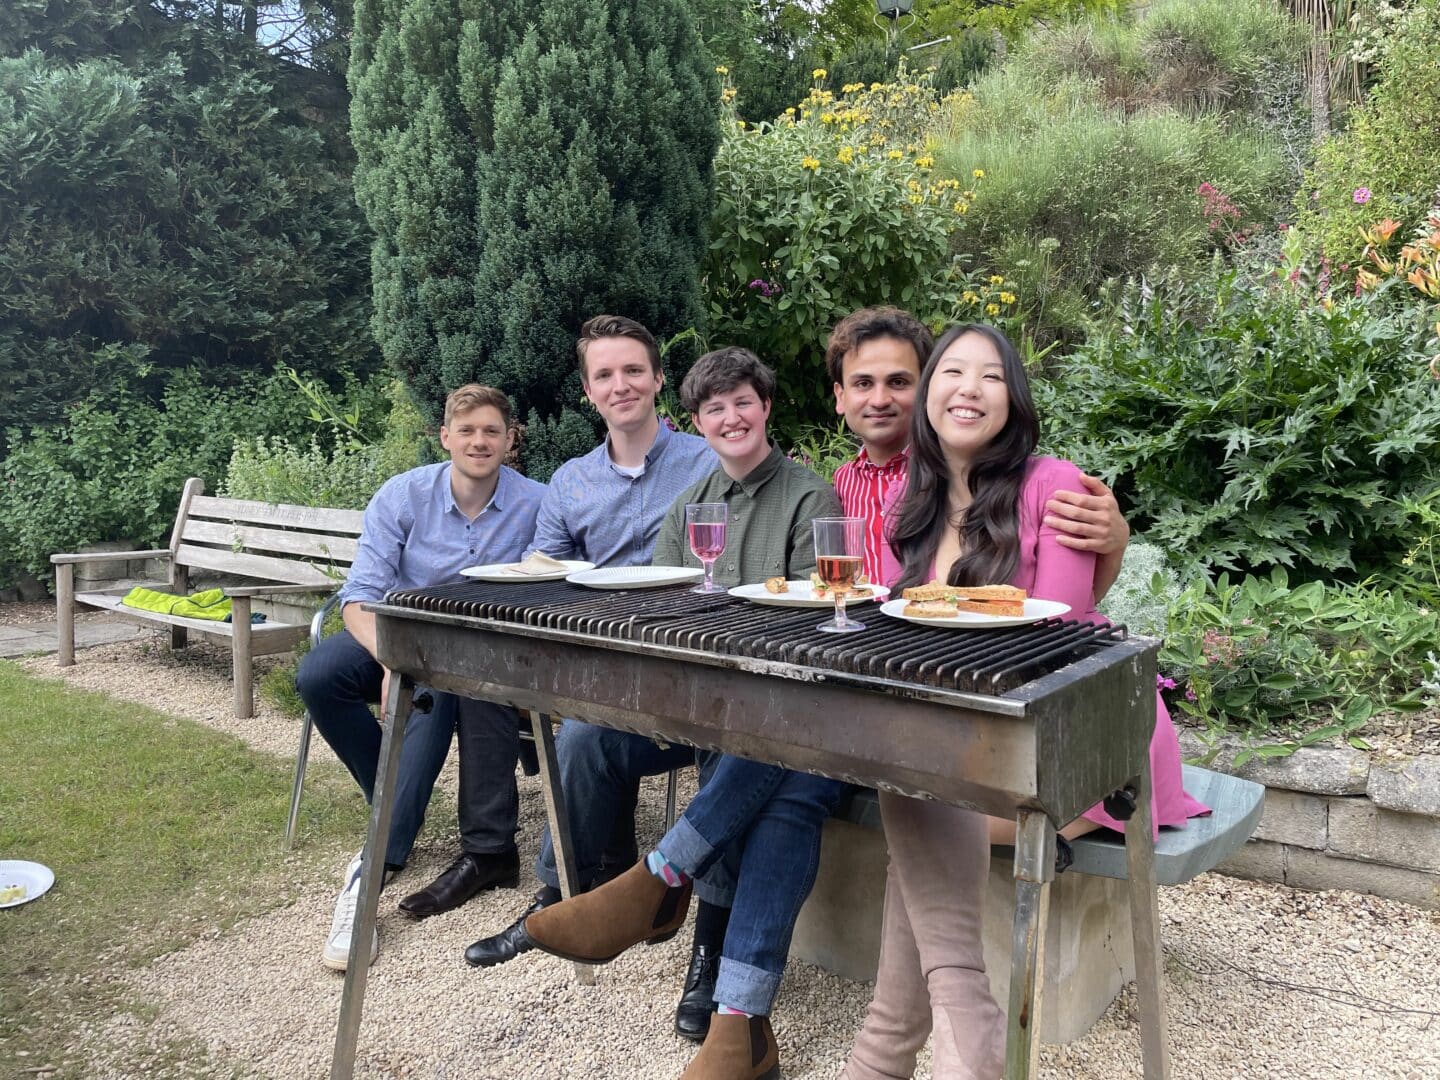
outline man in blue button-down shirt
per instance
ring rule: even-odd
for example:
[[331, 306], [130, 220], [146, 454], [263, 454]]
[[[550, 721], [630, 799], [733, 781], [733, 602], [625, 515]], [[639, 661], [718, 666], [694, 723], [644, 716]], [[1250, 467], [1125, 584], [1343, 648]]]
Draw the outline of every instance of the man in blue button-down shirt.
[[[664, 383], [658, 345], [643, 325], [622, 316], [602, 315], [586, 321], [576, 348], [584, 392], [605, 421], [608, 438], [591, 452], [566, 462], [553, 476], [540, 508], [533, 548], [555, 557], [584, 559], [603, 566], [648, 565], [662, 519], [682, 491], [715, 472], [720, 460], [703, 438], [671, 430], [656, 414], [656, 399]], [[662, 746], [647, 738], [566, 719], [557, 737], [557, 754], [581, 882], [586, 887], [631, 867], [637, 858], [633, 817], [640, 778], [695, 763], [692, 749]], [[501, 933], [474, 943], [464, 954], [471, 965], [490, 966], [507, 961], [527, 948], [522, 925], [527, 914], [560, 898], [553, 848], [547, 828], [535, 870], [543, 886], [529, 909]], [[692, 1007], [677, 1022], [683, 1035], [702, 1039], [711, 1009], [708, 987], [713, 981], [713, 959], [686, 980]], [[702, 903], [695, 944], [701, 960], [718, 956], [728, 908]], [[728, 900], [729, 882], [719, 867], [702, 889], [702, 899]]]
[[[509, 399], [499, 390], [469, 384], [448, 397], [440, 440], [450, 455], [449, 462], [417, 468], [386, 481], [366, 508], [357, 555], [339, 598], [346, 629], [327, 638], [303, 659], [296, 682], [315, 725], [360, 785], [368, 802], [373, 797], [382, 731], [368, 704], [385, 698], [391, 674], [376, 661], [375, 617], [361, 607], [393, 590], [428, 587], [456, 580], [465, 566], [518, 560], [530, 543], [545, 487], [501, 464], [511, 444]], [[408, 858], [454, 732], [459, 731], [461, 855], [432, 885], [401, 900], [400, 908], [417, 918], [451, 909], [482, 890], [518, 882], [516, 766], [520, 720], [513, 709], [427, 690], [417, 693], [396, 781], [396, 799], [385, 859], [388, 869], [400, 869]], [[322, 961], [331, 968], [345, 970], [358, 892], [359, 855], [347, 869]], [[371, 960], [378, 948], [378, 939], [371, 942]]]

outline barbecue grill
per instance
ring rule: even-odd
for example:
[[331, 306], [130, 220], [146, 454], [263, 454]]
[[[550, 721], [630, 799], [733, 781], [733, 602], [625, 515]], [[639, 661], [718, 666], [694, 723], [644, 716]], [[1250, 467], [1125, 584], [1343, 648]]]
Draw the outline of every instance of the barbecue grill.
[[499, 584], [469, 582], [392, 594], [375, 606], [379, 660], [394, 672], [376, 786], [359, 905], [331, 1076], [351, 1077], [381, 865], [368, 856], [388, 829], [394, 771], [414, 683], [530, 710], [540, 750], [542, 781], [563, 884], [573, 883], [567, 817], [558, 783], [550, 716], [570, 716], [672, 742], [731, 753], [916, 797], [934, 799], [1017, 820], [1015, 871], [1017, 884], [1006, 1080], [1032, 1076], [1039, 1027], [1036, 1008], [1048, 890], [1055, 868], [1055, 830], [1103, 798], [1121, 792], [1111, 810], [1135, 804], [1127, 849], [1147, 1079], [1167, 1076], [1149, 804], [1148, 747], [1154, 725], [1155, 641], [1130, 636], [1123, 628], [1057, 619], [1011, 628], [971, 631], [908, 623], [868, 608], [866, 632], [843, 636], [818, 633], [821, 610], [757, 606], [723, 595], [697, 595], [680, 588], [596, 591], [563, 582]]

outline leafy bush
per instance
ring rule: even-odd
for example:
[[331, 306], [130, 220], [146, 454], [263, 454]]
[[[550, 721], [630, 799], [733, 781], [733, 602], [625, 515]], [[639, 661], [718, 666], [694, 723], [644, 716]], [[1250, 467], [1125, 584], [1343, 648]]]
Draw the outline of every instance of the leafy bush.
[[1126, 625], [1133, 632], [1149, 636], [1162, 636], [1165, 632], [1170, 605], [1180, 588], [1179, 575], [1169, 563], [1163, 548], [1142, 540], [1132, 539], [1126, 549], [1120, 573], [1099, 605], [1099, 610], [1114, 623]]
[[1276, 565], [1292, 567], [1302, 579], [1343, 574], [1354, 580], [1399, 563], [1413, 541], [1414, 521], [1403, 511], [1403, 500], [1422, 498], [1440, 482], [1440, 384], [1427, 372], [1426, 327], [1421, 308], [1369, 295], [1318, 304], [1282, 283], [1256, 283], [1238, 272], [1220, 267], [1194, 285], [1168, 281], [1126, 285], [1113, 310], [1037, 390], [1053, 447], [1112, 481], [1135, 526], [1179, 560], [1240, 571]]
[[[43, 578], [50, 574], [49, 555], [90, 543], [125, 539], [146, 548], [168, 537], [183, 481], [189, 476], [202, 476], [211, 492], [221, 488], [236, 439], [263, 434], [300, 442], [313, 430], [293, 383], [284, 375], [242, 377], [235, 388], [209, 388], [194, 371], [175, 376], [159, 404], [132, 395], [97, 393], [69, 409], [66, 423], [49, 429], [11, 430], [12, 450], [0, 467], [0, 579], [10, 567], [21, 566]], [[352, 384], [347, 394], [354, 400], [367, 397], [365, 388]]]
[[715, 161], [717, 200], [705, 280], [711, 339], [748, 346], [777, 369], [779, 388], [771, 423], [783, 444], [793, 441], [807, 424], [833, 422], [833, 402], [823, 364], [825, 338], [835, 321], [862, 305], [887, 303], [902, 306], [934, 324], [969, 316], [1001, 321], [1017, 302], [1002, 277], [979, 279], [948, 253], [950, 230], [970, 210], [980, 178], [940, 180], [923, 145], [926, 120], [942, 107], [926, 75], [913, 83], [884, 85], [872, 90], [848, 84], [839, 96], [817, 87], [806, 100], [775, 123], [751, 127], [732, 122]]
[[1181, 711], [1203, 723], [1212, 733], [1226, 728], [1254, 736], [1286, 739], [1285, 744], [1244, 751], [1239, 763], [1254, 753], [1270, 756], [1355, 732], [1382, 710], [1415, 711], [1425, 707], [1427, 656], [1440, 648], [1440, 613], [1423, 609], [1390, 591], [1353, 585], [1336, 587], [1314, 582], [1292, 587], [1285, 572], [1276, 568], [1267, 578], [1248, 577], [1236, 584], [1223, 574], [1216, 582], [1198, 580], [1173, 600], [1159, 669], [1177, 683], [1175, 701]]
[[269, 371], [280, 360], [366, 369], [377, 359], [368, 331], [366, 233], [349, 186], [347, 153], [327, 143], [296, 97], [279, 88], [268, 62], [183, 19], [132, 71], [111, 60], [86, 59], [72, 64], [31, 51], [17, 58], [0, 58], [0, 158], [7, 162], [0, 183], [0, 427], [53, 422], [90, 391], [129, 392], [157, 401], [167, 379], [180, 368], [196, 367], [210, 383], [233, 384], [242, 371]]
[[1326, 141], [1317, 152], [1315, 164], [1295, 198], [1298, 225], [1336, 266], [1358, 266], [1365, 244], [1359, 229], [1382, 218], [1396, 218], [1405, 233], [1421, 224], [1431, 206], [1440, 203], [1440, 158], [1435, 145], [1440, 133], [1440, 64], [1436, 63], [1435, 43], [1440, 40], [1440, 0], [1417, 0], [1396, 24], [1388, 49], [1379, 59], [1379, 78], [1364, 104], [1352, 111], [1348, 130]]

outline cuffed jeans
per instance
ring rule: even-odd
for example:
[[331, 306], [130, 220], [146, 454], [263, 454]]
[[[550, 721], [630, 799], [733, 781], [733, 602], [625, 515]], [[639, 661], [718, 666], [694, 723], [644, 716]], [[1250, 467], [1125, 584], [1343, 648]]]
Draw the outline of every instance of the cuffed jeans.
[[721, 754], [711, 776], [658, 847], [665, 859], [700, 881], [728, 849], [738, 850], [739, 864], [733, 906], [722, 952], [714, 1001], [756, 1016], [769, 1014], [783, 974], [796, 919], [817, 875], [822, 826], [849, 786], [841, 782]]
[[[683, 746], [664, 746], [647, 737], [568, 719], [562, 722], [556, 741], [556, 756], [570, 824], [573, 855], [583, 889], [592, 886], [604, 867], [630, 868], [639, 858], [634, 837], [634, 816], [639, 780], [698, 763], [695, 750]], [[697, 894], [706, 901], [728, 908], [734, 891], [735, 865], [722, 858], [696, 886]], [[547, 824], [536, 863], [536, 875], [543, 884], [560, 887], [551, 833]], [[700, 781], [704, 784], [719, 755], [700, 755]]]
[[[519, 750], [519, 717], [511, 708], [417, 687], [416, 699], [431, 698], [429, 711], [413, 710], [408, 719], [395, 788], [396, 794], [386, 852], [386, 864], [397, 868], [405, 864], [420, 829], [438, 775], [448, 753], [452, 735], [458, 731], [460, 748], [458, 812], [462, 850], [476, 854], [513, 850], [518, 820], [518, 794], [514, 772]], [[368, 802], [372, 801], [383, 729], [368, 707], [379, 698], [384, 670], [347, 630], [328, 636], [302, 659], [295, 681], [316, 728], [354, 777]]]

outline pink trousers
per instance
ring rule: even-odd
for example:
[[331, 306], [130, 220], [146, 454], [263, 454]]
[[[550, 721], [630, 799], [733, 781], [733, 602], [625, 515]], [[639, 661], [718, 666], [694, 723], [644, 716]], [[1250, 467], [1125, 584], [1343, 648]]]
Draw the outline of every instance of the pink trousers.
[[990, 853], [987, 820], [983, 815], [947, 805], [880, 792], [879, 800], [889, 853], [881, 950], [874, 997], [843, 1073], [844, 1080], [896, 1080], [913, 1076], [917, 1054], [933, 1030], [933, 1080], [997, 1080], [1003, 1075], [1006, 1027], [1005, 1016], [991, 994], [983, 958], [982, 922]]

